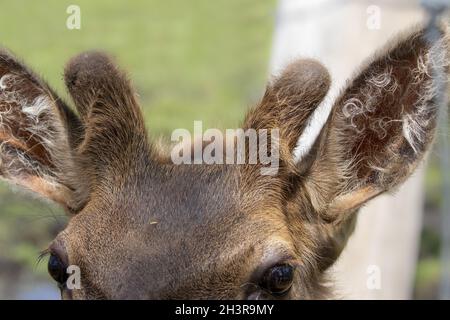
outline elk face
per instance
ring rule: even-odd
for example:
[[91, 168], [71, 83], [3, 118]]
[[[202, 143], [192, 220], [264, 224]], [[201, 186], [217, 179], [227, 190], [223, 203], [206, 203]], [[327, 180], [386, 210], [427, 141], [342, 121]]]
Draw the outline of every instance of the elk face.
[[[325, 273], [338, 257], [352, 231], [357, 211], [368, 200], [399, 185], [412, 173], [431, 145], [436, 123], [435, 84], [430, 69], [448, 65], [446, 37], [432, 46], [423, 39], [423, 31], [417, 31], [394, 42], [366, 64], [334, 103], [330, 116], [316, 139], [305, 136], [315, 124], [317, 109], [327, 93], [330, 81], [328, 73], [319, 63], [312, 60], [300, 60], [288, 66], [284, 72], [269, 84], [260, 104], [248, 113], [243, 125], [244, 129], [279, 129], [280, 166], [276, 175], [261, 175], [260, 165], [175, 165], [149, 142], [140, 111], [128, 79], [106, 55], [99, 53], [84, 53], [70, 61], [65, 70], [66, 85], [78, 112], [72, 112], [47, 85], [6, 52], [0, 52], [0, 176], [10, 182], [22, 186], [62, 205], [71, 217], [68, 225], [50, 245], [49, 271], [61, 285], [63, 298], [163, 298], [227, 298], [254, 299], [321, 298], [326, 292]], [[81, 273], [81, 290], [67, 288], [65, 269], [70, 265], [79, 266]], [[444, 52], [439, 61], [433, 60], [432, 49]]]

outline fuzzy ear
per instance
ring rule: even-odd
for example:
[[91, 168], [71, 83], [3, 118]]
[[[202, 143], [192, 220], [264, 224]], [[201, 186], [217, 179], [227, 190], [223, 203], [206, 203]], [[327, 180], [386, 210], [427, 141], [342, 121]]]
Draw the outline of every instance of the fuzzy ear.
[[328, 91], [330, 84], [330, 77], [328, 71], [319, 62], [309, 59], [300, 59], [287, 66], [283, 72], [269, 83], [267, 87], [261, 103], [248, 113], [244, 123], [244, 128], [263, 129], [279, 129], [281, 158], [286, 162], [292, 162], [291, 154], [296, 146], [297, 141], [306, 126], [307, 120], [323, 99]]
[[[335, 104], [320, 143], [318, 158], [310, 169], [310, 178], [306, 184], [315, 207], [328, 219], [334, 219], [357, 209], [368, 200], [399, 185], [410, 176], [432, 144], [436, 127], [438, 86], [437, 81], [447, 81], [448, 73], [448, 58], [447, 37], [442, 30], [440, 40], [433, 43], [427, 41], [422, 29], [396, 40], [367, 63], [349, 84]], [[433, 73], [437, 68], [442, 69], [445, 79]]]
[[148, 153], [147, 135], [142, 114], [135, 96], [135, 92], [125, 73], [119, 68], [109, 56], [101, 52], [86, 52], [78, 55], [70, 60], [65, 69], [65, 80], [68, 90], [79, 113], [85, 129], [84, 138], [77, 151], [88, 161], [90, 173], [96, 180], [105, 178], [105, 170], [123, 169], [131, 163], [139, 163], [138, 159], [144, 158]]
[[78, 119], [51, 90], [51, 89], [30, 71], [4, 50], [0, 50], [0, 177], [14, 184], [24, 187], [71, 209], [75, 207], [73, 194], [74, 186], [69, 183], [67, 171], [74, 167], [70, 145], [76, 143], [77, 138], [76, 134], [80, 126]]

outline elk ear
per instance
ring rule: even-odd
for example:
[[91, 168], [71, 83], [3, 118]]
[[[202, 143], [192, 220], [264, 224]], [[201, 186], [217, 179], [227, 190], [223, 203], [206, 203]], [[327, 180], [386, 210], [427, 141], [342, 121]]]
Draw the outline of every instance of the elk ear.
[[291, 155], [296, 147], [297, 142], [305, 127], [310, 116], [318, 106], [325, 96], [329, 89], [330, 85], [330, 77], [326, 68], [316, 61], [311, 59], [300, 59], [290, 64], [289, 64], [279, 76], [274, 78], [268, 85], [262, 100], [259, 105], [248, 113], [244, 123], [244, 128], [252, 128], [257, 130], [264, 129], [279, 129], [280, 141], [280, 152], [281, 160], [288, 163], [292, 163], [292, 159]]
[[71, 59], [66, 66], [64, 75], [67, 88], [79, 113], [85, 129], [85, 133], [83, 141], [77, 150], [83, 157], [88, 159], [89, 167], [95, 169], [91, 173], [97, 180], [105, 177], [105, 171], [114, 168], [121, 168], [132, 163], [138, 163], [148, 152], [147, 134], [142, 114], [135, 96], [135, 92], [125, 72], [118, 68], [112, 58], [101, 52], [84, 52]]
[[[440, 40], [433, 43], [427, 41], [422, 29], [399, 39], [375, 56], [350, 83], [334, 105], [320, 142], [318, 158], [310, 169], [310, 178], [307, 183], [314, 206], [328, 219], [334, 219], [357, 209], [368, 200], [399, 185], [407, 179], [422, 159], [432, 143], [436, 127], [437, 107], [438, 81], [447, 81], [448, 50], [447, 45], [448, 39], [442, 30]], [[436, 69], [441, 69], [446, 78], [440, 80], [434, 73]]]
[[[61, 101], [46, 84], [4, 50], [0, 50], [0, 177], [10, 182], [35, 192], [68, 208], [74, 208], [73, 186], [66, 180], [69, 170], [74, 166], [70, 145], [76, 143], [76, 133], [80, 126], [78, 119]], [[69, 131], [75, 133], [69, 136]]]

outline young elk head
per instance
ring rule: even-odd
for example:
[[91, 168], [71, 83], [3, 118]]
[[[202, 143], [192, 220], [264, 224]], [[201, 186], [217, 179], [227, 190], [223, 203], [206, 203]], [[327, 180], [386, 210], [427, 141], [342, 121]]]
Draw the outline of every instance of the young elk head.
[[[321, 298], [326, 293], [324, 281], [327, 270], [339, 256], [352, 230], [358, 209], [370, 199], [401, 184], [415, 169], [431, 145], [435, 131], [437, 112], [434, 66], [447, 64], [446, 37], [443, 31], [440, 40], [432, 45], [425, 40], [424, 31], [415, 31], [396, 41], [370, 60], [351, 81], [334, 104], [329, 117], [315, 140], [308, 136], [318, 117], [315, 111], [326, 95], [330, 84], [329, 74], [321, 64], [312, 60], [299, 60], [289, 65], [282, 74], [269, 83], [261, 102], [245, 117], [243, 129], [279, 129], [279, 169], [276, 175], [262, 175], [259, 164], [176, 165], [149, 142], [135, 94], [126, 76], [105, 54], [92, 52], [81, 54], [70, 61], [65, 70], [65, 83], [78, 113], [72, 112], [44, 82], [5, 51], [0, 52], [0, 175], [8, 181], [37, 193], [62, 205], [70, 216], [67, 228], [59, 234], [49, 247], [49, 272], [59, 282], [63, 298], [146, 298], [168, 299], [185, 298], [223, 298], [256, 299]], [[68, 289], [66, 268], [71, 265], [79, 266], [81, 274], [81, 289]], [[439, 47], [445, 54], [431, 55]]]

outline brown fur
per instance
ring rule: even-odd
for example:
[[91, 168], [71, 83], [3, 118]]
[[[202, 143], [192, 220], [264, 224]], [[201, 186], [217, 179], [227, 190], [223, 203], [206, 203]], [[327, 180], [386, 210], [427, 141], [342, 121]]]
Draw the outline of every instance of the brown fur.
[[[428, 72], [432, 63], [429, 58], [430, 45], [423, 40], [422, 31], [415, 31], [396, 41], [368, 62], [349, 84], [335, 104], [330, 117], [309, 155], [300, 164], [293, 161], [292, 152], [310, 117], [329, 89], [330, 77], [325, 68], [315, 60], [297, 60], [269, 84], [261, 102], [247, 114], [242, 128], [280, 129], [280, 168], [276, 176], [260, 175], [260, 165], [174, 165], [149, 141], [134, 91], [127, 77], [106, 54], [95, 52], [84, 53], [69, 61], [65, 71], [65, 82], [77, 111], [77, 116], [46, 85], [8, 53], [0, 52], [0, 79], [4, 80], [0, 93], [0, 174], [4, 179], [34, 191], [63, 205], [71, 215], [69, 224], [50, 246], [50, 251], [69, 264], [81, 267], [82, 290], [63, 290], [64, 298], [113, 299], [127, 298], [148, 299], [170, 299], [275, 298], [258, 285], [263, 271], [277, 263], [288, 262], [296, 267], [293, 287], [282, 299], [311, 299], [329, 297], [327, 270], [336, 261], [354, 227], [357, 210], [370, 199], [399, 185], [410, 175], [430, 147], [434, 135], [437, 112], [432, 78]], [[446, 46], [444, 62], [448, 63]]]

